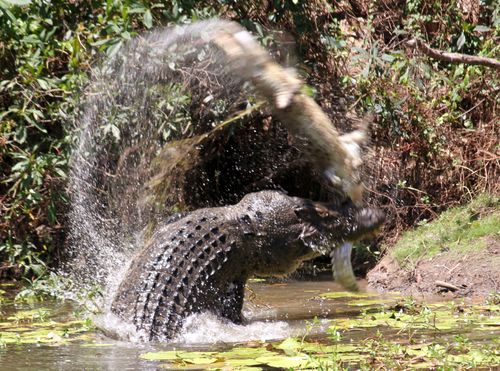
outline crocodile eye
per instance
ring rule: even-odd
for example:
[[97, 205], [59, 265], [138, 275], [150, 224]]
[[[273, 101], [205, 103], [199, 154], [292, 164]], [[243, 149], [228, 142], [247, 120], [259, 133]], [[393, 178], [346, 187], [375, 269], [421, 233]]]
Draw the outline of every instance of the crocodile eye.
[[315, 209], [318, 215], [322, 218], [326, 218], [330, 216], [331, 215], [328, 209], [324, 208], [325, 207], [316, 206]]

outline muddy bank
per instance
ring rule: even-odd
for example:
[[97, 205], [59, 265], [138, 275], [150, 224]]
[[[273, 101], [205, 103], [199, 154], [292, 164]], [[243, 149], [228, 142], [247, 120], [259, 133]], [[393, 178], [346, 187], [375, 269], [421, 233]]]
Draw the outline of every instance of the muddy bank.
[[495, 236], [482, 237], [485, 246], [483, 249], [461, 254], [452, 251], [444, 252], [429, 258], [423, 258], [410, 268], [403, 268], [391, 254], [386, 255], [367, 275], [368, 286], [381, 292], [392, 292], [396, 291], [406, 294], [416, 295], [425, 294], [441, 294], [446, 296], [457, 297], [468, 296], [466, 297], [484, 296], [496, 292], [500, 292], [500, 238]]

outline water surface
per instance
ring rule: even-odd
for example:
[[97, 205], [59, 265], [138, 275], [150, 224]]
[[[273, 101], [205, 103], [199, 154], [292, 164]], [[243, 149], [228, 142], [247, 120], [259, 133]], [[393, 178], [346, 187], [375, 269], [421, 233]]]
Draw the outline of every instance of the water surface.
[[[320, 281], [266, 282], [250, 282], [243, 312], [249, 322], [245, 325], [226, 323], [209, 314], [201, 314], [188, 319], [181, 335], [171, 344], [147, 344], [110, 338], [79, 315], [80, 306], [72, 302], [47, 301], [35, 303], [15, 303], [9, 300], [9, 293], [5, 294], [1, 309], [0, 370], [135, 369], [155, 369], [159, 367], [189, 369], [223, 368], [228, 369], [268, 369], [272, 366], [287, 365], [286, 360], [290, 361], [293, 368], [316, 368], [322, 358], [345, 365], [356, 365], [360, 362], [377, 362], [377, 353], [381, 357], [396, 356], [397, 352], [386, 347], [397, 346], [408, 351], [429, 351], [428, 344], [451, 344], [460, 336], [467, 339], [469, 357], [478, 348], [492, 348], [485, 362], [491, 365], [500, 363], [498, 355], [499, 316], [498, 306], [470, 308], [467, 303], [438, 302], [434, 299], [427, 300], [430, 309], [428, 313], [418, 304], [408, 304], [408, 300], [395, 295], [381, 296], [371, 293], [352, 294], [341, 292], [339, 286], [329, 280]], [[457, 354], [449, 354], [450, 362], [473, 362], [468, 359], [456, 361]], [[446, 317], [456, 317], [454, 322], [445, 322]], [[406, 300], [407, 309], [397, 308]], [[412, 317], [407, 316], [413, 309], [416, 314]], [[179, 352], [172, 356], [171, 350]]]

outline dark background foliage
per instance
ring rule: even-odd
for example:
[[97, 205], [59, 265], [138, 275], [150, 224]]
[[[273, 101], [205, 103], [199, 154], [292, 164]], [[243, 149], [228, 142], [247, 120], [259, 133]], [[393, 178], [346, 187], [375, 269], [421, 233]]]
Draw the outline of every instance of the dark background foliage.
[[[280, 50], [289, 46], [296, 53], [297, 69], [309, 85], [317, 100], [338, 126], [347, 130], [346, 116], [352, 112], [375, 112], [372, 128], [372, 153], [367, 166], [368, 202], [383, 206], [390, 215], [383, 238], [390, 244], [402, 231], [420, 220], [433, 218], [438, 212], [482, 192], [499, 193], [499, 103], [500, 80], [496, 71], [483, 67], [439, 62], [421, 55], [407, 46], [405, 42], [416, 35], [440, 50], [500, 58], [500, 13], [492, 0], [324, 1], [317, 0], [255, 1], [206, 0], [202, 1], [81, 0], [65, 1], [0, 0], [0, 262], [0, 275], [40, 275], [51, 262], [57, 249], [63, 245], [67, 204], [65, 193], [69, 155], [76, 136], [75, 123], [79, 95], [100, 55], [114, 55], [129, 38], [153, 27], [184, 23], [217, 16], [238, 21], [254, 33], [281, 63], [295, 65]], [[252, 130], [260, 130], [275, 121], [263, 114], [253, 117]], [[291, 176], [286, 182], [296, 182], [301, 177]]]

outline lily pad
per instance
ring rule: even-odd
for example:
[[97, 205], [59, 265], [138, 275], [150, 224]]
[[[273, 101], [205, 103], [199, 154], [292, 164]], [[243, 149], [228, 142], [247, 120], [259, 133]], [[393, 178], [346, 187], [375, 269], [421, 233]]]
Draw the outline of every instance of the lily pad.
[[46, 308], [39, 308], [37, 309], [28, 310], [22, 311], [18, 311], [14, 314], [8, 317], [7, 316], [7, 320], [14, 321], [21, 321], [28, 320], [32, 321], [36, 319], [40, 319], [45, 317], [49, 315], [50, 313], [50, 309]]
[[283, 350], [286, 354], [295, 354], [298, 350], [302, 348], [302, 346], [301, 342], [294, 338], [288, 338], [279, 344], [275, 346], [275, 348]]
[[247, 347], [236, 347], [229, 351], [219, 353], [220, 356], [229, 359], [236, 359], [251, 358], [253, 359], [267, 354], [270, 352], [266, 348], [266, 344], [263, 344], [262, 347], [257, 348], [251, 347], [245, 348]]
[[305, 355], [299, 355], [291, 357], [289, 356], [277, 354], [270, 354], [270, 355], [257, 358], [256, 361], [262, 364], [265, 364], [271, 367], [281, 368], [288, 369], [292, 368], [293, 369], [306, 366], [309, 361], [309, 357]]
[[116, 344], [108, 343], [89, 343], [87, 344], [82, 344], [81, 347], [88, 348], [94, 348], [109, 347], [113, 346]]
[[139, 358], [152, 361], [157, 360], [183, 360], [183, 361], [195, 359], [199, 359], [204, 358], [211, 359], [216, 352], [199, 352], [179, 351], [173, 350], [171, 351], [150, 352], [140, 355]]
[[366, 298], [378, 296], [375, 294], [359, 292], [351, 292], [345, 291], [339, 292], [335, 291], [337, 292], [328, 292], [320, 294], [321, 299], [322, 298], [330, 299], [351, 298]]
[[352, 306], [364, 307], [365, 306], [381, 306], [388, 303], [394, 303], [394, 301], [393, 300], [383, 299], [365, 299], [367, 300], [360, 299], [362, 300], [354, 300], [347, 302], [347, 305]]
[[346, 344], [342, 343], [333, 345], [326, 345], [321, 343], [317, 343], [305, 342], [302, 346], [302, 351], [309, 353], [321, 354], [325, 354], [329, 355], [335, 353], [345, 353], [356, 352], [360, 349], [356, 345], [350, 344]]

